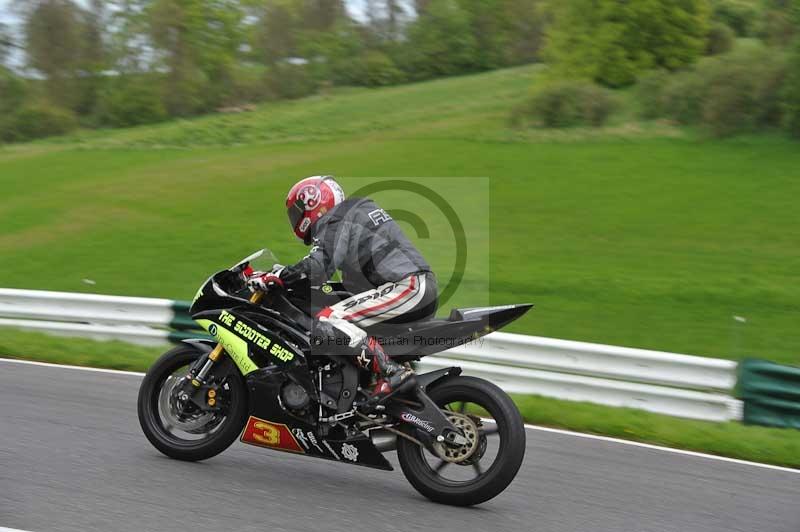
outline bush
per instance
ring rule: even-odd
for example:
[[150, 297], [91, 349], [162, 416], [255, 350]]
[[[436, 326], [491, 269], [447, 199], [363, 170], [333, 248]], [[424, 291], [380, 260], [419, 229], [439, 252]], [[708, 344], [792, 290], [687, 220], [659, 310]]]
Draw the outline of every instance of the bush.
[[662, 117], [665, 113], [663, 95], [665, 86], [670, 82], [671, 78], [669, 72], [662, 70], [656, 70], [641, 76], [636, 86], [635, 91], [636, 98], [639, 103], [639, 115], [644, 119], [653, 119]]
[[0, 66], [0, 113], [5, 114], [19, 108], [25, 100], [28, 91], [26, 83], [24, 80], [16, 76], [10, 71]]
[[217, 88], [211, 81], [207, 73], [199, 68], [195, 67], [181, 67], [180, 70], [168, 73], [164, 79], [164, 105], [169, 115], [183, 117], [201, 114], [214, 108], [219, 96]]
[[527, 102], [515, 110], [511, 120], [518, 125], [539, 125], [550, 128], [559, 128], [586, 125], [596, 127], [604, 125], [617, 106], [617, 102], [611, 91], [587, 81], [559, 81], [544, 85], [535, 91]]
[[274, 66], [267, 74], [267, 86], [270, 94], [273, 98], [284, 99], [292, 99], [301, 98], [312, 94], [317, 90], [317, 85], [306, 64], [281, 63]]
[[759, 108], [755, 92], [757, 82], [753, 81], [751, 77], [742, 77], [742, 73], [735, 70], [726, 70], [716, 77], [708, 88], [702, 112], [702, 123], [709, 127], [716, 136], [727, 136], [739, 132], [755, 130], [758, 123]]
[[0, 126], [0, 135], [4, 141], [13, 142], [25, 141], [68, 133], [78, 127], [78, 122], [74, 113], [68, 110], [43, 103], [26, 105], [7, 117]]
[[702, 122], [718, 136], [725, 136], [741, 132], [753, 131], [762, 128], [778, 126], [780, 122], [780, 90], [786, 74], [786, 63], [784, 55], [774, 50], [754, 49], [724, 56], [707, 64], [701, 72], [706, 86]]
[[717, 55], [728, 52], [732, 49], [735, 42], [735, 33], [730, 27], [723, 23], [715, 21], [712, 25], [707, 36], [706, 47], [706, 55]]
[[359, 82], [364, 85], [372, 87], [381, 86], [385, 86], [399, 83], [403, 81], [404, 75], [397, 67], [392, 59], [385, 54], [379, 51], [369, 51], [362, 56], [361, 61], [361, 74]]
[[638, 92], [644, 118], [669, 117], [682, 124], [707, 126], [716, 136], [723, 136], [770, 127], [779, 126], [782, 116], [781, 95], [787, 70], [785, 54], [761, 47], [739, 51], [703, 60], [692, 70], [663, 77], [644, 80]]
[[264, 85], [265, 68], [260, 65], [236, 65], [232, 70], [232, 78], [230, 91], [227, 97], [222, 103], [229, 106], [245, 103], [252, 103], [264, 100], [267, 96], [267, 91]]
[[661, 96], [662, 102], [661, 104], [666, 116], [682, 124], [696, 124], [701, 120], [703, 106], [705, 101], [706, 91], [705, 81], [702, 76], [692, 70], [673, 76], [669, 83], [663, 87], [663, 91]]
[[101, 124], [117, 127], [126, 127], [163, 121], [167, 118], [167, 113], [162, 100], [160, 92], [156, 87], [157, 85], [147, 80], [140, 80], [120, 79], [101, 93], [99, 105], [98, 118]]

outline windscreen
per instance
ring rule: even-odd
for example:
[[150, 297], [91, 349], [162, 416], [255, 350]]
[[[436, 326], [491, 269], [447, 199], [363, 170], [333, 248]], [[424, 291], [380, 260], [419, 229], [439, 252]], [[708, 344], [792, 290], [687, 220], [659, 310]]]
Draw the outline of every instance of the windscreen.
[[272, 271], [275, 265], [280, 264], [274, 253], [267, 247], [252, 254], [238, 262], [237, 266], [248, 262], [250, 266], [254, 271], [267, 272]]

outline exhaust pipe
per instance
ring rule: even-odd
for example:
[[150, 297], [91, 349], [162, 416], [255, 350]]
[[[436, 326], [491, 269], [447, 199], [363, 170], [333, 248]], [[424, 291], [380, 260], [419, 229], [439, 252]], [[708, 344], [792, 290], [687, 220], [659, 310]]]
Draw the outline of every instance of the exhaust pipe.
[[370, 432], [370, 437], [373, 444], [379, 452], [383, 452], [395, 450], [397, 445], [396, 444], [397, 436], [393, 433], [384, 429], [375, 429]]

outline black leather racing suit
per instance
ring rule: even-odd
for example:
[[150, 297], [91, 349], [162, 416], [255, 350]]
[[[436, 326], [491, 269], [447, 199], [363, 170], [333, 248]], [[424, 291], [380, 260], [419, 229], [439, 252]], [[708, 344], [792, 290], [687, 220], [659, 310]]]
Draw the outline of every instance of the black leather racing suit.
[[437, 289], [436, 280], [429, 265], [393, 219], [372, 200], [363, 198], [348, 198], [319, 219], [311, 229], [312, 247], [310, 253], [295, 265], [285, 268], [280, 277], [289, 284], [306, 275], [314, 286], [326, 282], [337, 270], [341, 271], [343, 284], [354, 296], [322, 311], [315, 321], [315, 334], [324, 337], [345, 335], [350, 348], [359, 347], [368, 334], [362, 328], [381, 323], [401, 323], [426, 319], [434, 315], [437, 304]]

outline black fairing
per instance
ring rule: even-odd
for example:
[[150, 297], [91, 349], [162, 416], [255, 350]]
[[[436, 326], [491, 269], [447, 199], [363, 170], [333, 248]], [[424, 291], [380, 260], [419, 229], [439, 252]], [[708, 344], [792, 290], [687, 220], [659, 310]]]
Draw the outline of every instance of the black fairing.
[[[205, 311], [231, 310], [242, 315], [297, 345], [306, 353], [310, 350], [309, 334], [315, 314], [323, 307], [331, 305], [350, 296], [340, 283], [330, 283], [317, 287], [302, 282], [289, 290], [269, 293], [259, 305], [248, 302], [249, 292], [238, 274], [225, 270], [210, 278], [195, 300], [190, 310], [195, 320]], [[517, 304], [492, 307], [453, 309], [447, 319], [434, 319], [403, 325], [377, 325], [369, 328], [368, 332], [379, 338], [387, 353], [401, 361], [410, 361], [470, 342], [499, 329], [520, 317], [532, 308], [533, 304]]]
[[[250, 391], [250, 422], [255, 419], [267, 421], [271, 425], [285, 427], [290, 434], [284, 434], [284, 438], [290, 438], [295, 451], [308, 456], [386, 470], [394, 469], [373, 444], [369, 436], [356, 430], [349, 430], [344, 424], [338, 424], [322, 432], [320, 427], [310, 419], [304, 419], [284, 409], [276, 399], [279, 395], [281, 387], [285, 381], [278, 372], [272, 374], [266, 373], [254, 374], [247, 378], [248, 387]], [[284, 441], [282, 446], [263, 445], [278, 450], [288, 450]], [[253, 444], [254, 442], [246, 438], [247, 430], [242, 434], [242, 442]]]
[[447, 320], [435, 319], [405, 326], [396, 326], [379, 331], [381, 342], [386, 352], [400, 361], [410, 361], [468, 343], [499, 329], [523, 315], [532, 308], [531, 304], [512, 305], [466, 309], [453, 309]]
[[249, 302], [250, 291], [246, 288], [240, 275], [224, 269], [210, 278], [201, 289], [192, 304], [189, 311], [193, 319], [212, 319], [223, 310], [242, 316], [290, 341], [305, 351], [310, 347], [308, 334], [312, 320], [309, 315], [294, 305], [282, 293], [269, 293], [259, 304]]

